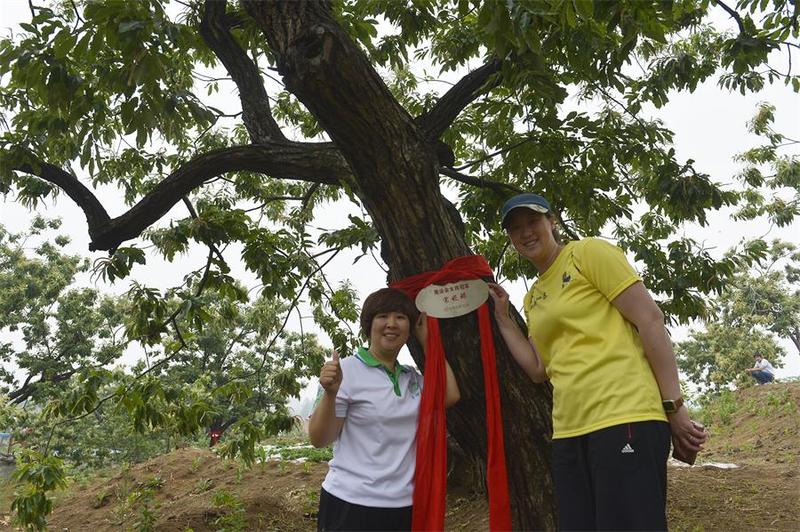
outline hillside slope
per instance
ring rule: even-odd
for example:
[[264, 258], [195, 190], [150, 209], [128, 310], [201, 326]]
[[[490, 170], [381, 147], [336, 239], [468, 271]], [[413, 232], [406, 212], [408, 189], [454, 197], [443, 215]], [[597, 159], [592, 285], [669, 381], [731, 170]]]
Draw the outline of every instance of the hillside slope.
[[712, 436], [699, 459], [700, 463], [719, 462], [739, 465], [737, 469], [723, 470], [706, 467], [671, 468], [669, 474], [669, 513], [671, 527], [677, 530], [800, 530], [800, 381], [756, 386], [723, 394], [705, 409], [703, 420]]
[[790, 464], [800, 467], [800, 401], [800, 381], [756, 386], [723, 395], [707, 408], [705, 421], [712, 435], [705, 453], [705, 460], [730, 461], [745, 464]]
[[[74, 531], [108, 531], [145, 529], [149, 526], [165, 531], [208, 530], [265, 530], [288, 531], [314, 530], [319, 487], [328, 467], [323, 463], [268, 462], [248, 470], [220, 459], [205, 449], [182, 449], [127, 469], [116, 469], [83, 485], [74, 484], [60, 496], [50, 520], [51, 530]], [[784, 383], [751, 388], [726, 395], [707, 409], [705, 421], [713, 437], [698, 462], [730, 462], [740, 466], [726, 471], [701, 465], [693, 467], [669, 467], [669, 509], [670, 529], [682, 531], [749, 530], [800, 530], [800, 383]], [[482, 496], [453, 488], [448, 495], [447, 530], [487, 530], [487, 506]], [[8, 520], [7, 508], [0, 512], [0, 530]]]

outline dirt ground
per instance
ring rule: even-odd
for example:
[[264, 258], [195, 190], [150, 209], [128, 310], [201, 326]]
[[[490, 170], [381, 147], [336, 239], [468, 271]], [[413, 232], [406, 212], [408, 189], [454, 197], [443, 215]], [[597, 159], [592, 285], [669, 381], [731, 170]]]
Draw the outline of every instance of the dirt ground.
[[668, 507], [671, 529], [692, 531], [697, 530], [756, 530], [760, 531], [785, 530], [800, 531], [800, 382], [792, 382], [750, 387], [736, 392], [733, 404], [719, 405], [722, 413], [727, 412], [727, 423], [720, 414], [707, 425], [711, 436], [704, 452], [700, 455], [699, 462], [736, 463], [739, 469], [723, 470], [708, 467], [674, 468], [669, 469], [669, 500]]
[[[236, 529], [256, 530], [303, 531], [314, 529], [319, 487], [328, 467], [323, 463], [270, 462], [245, 469], [220, 459], [207, 450], [186, 448], [80, 485], [74, 485], [60, 497], [49, 521], [52, 531], [102, 531], [135, 530], [151, 523], [157, 530], [170, 531]], [[800, 383], [767, 385], [738, 393], [736, 409], [725, 424], [713, 421], [708, 425], [713, 437], [698, 462], [733, 462], [741, 467], [725, 470], [700, 465], [693, 467], [669, 467], [669, 529], [679, 531], [800, 530], [800, 387]], [[446, 526], [448, 530], [480, 531], [488, 529], [487, 505], [482, 496], [452, 489], [448, 496]], [[0, 512], [0, 530], [10, 517]], [[221, 499], [220, 492], [230, 496]]]

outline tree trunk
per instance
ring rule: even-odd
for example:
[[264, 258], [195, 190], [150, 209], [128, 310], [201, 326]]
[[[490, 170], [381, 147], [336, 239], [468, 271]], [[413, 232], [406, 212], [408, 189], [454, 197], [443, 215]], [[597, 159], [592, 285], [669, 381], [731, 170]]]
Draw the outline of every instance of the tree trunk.
[[[322, 3], [296, 1], [266, 2], [243, 0], [243, 6], [262, 28], [285, 84], [319, 120], [349, 164], [355, 182], [350, 183], [368, 211], [382, 239], [382, 255], [390, 268], [389, 281], [440, 267], [447, 260], [470, 253], [463, 234], [463, 224], [440, 194], [435, 146], [410, 116], [396, 101], [363, 54], [339, 26]], [[550, 473], [551, 393], [549, 385], [534, 385], [514, 363], [501, 339], [496, 344], [513, 520], [516, 529], [555, 529], [554, 499]], [[477, 321], [474, 315], [442, 321], [441, 326], [446, 354], [461, 387], [462, 401], [448, 412], [448, 429], [465, 453], [484, 468], [487, 447], [484, 392]], [[415, 360], [424, 370], [425, 360], [419, 349], [411, 349]], [[495, 326], [495, 339], [501, 338]]]

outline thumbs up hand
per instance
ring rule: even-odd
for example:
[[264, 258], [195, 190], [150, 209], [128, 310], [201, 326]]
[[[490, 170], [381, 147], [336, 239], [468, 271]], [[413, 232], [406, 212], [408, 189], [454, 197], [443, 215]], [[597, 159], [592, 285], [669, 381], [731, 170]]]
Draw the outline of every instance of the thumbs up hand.
[[340, 364], [338, 352], [334, 350], [332, 353], [332, 358], [330, 361], [326, 361], [321, 370], [319, 380], [320, 384], [327, 394], [334, 396], [337, 394], [343, 378], [343, 374]]

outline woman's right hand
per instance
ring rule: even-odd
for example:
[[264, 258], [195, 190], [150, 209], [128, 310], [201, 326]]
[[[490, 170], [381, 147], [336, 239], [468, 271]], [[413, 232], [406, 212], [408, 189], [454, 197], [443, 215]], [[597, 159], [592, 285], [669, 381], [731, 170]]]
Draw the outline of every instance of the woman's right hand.
[[332, 353], [332, 358], [330, 361], [326, 361], [320, 372], [319, 382], [325, 391], [327, 393], [334, 396], [337, 394], [343, 378], [343, 374], [340, 364], [338, 352], [334, 350]]
[[498, 327], [509, 350], [514, 359], [531, 379], [538, 384], [548, 379], [546, 369], [533, 344], [523, 333], [511, 317], [509, 313], [510, 305], [508, 292], [496, 283], [488, 283], [489, 293], [494, 303], [494, 312]]
[[502, 319], [508, 318], [509, 314], [510, 298], [509, 294], [499, 284], [493, 283], [487, 283], [489, 290], [489, 294], [494, 303], [494, 307], [495, 317], [498, 321]]

